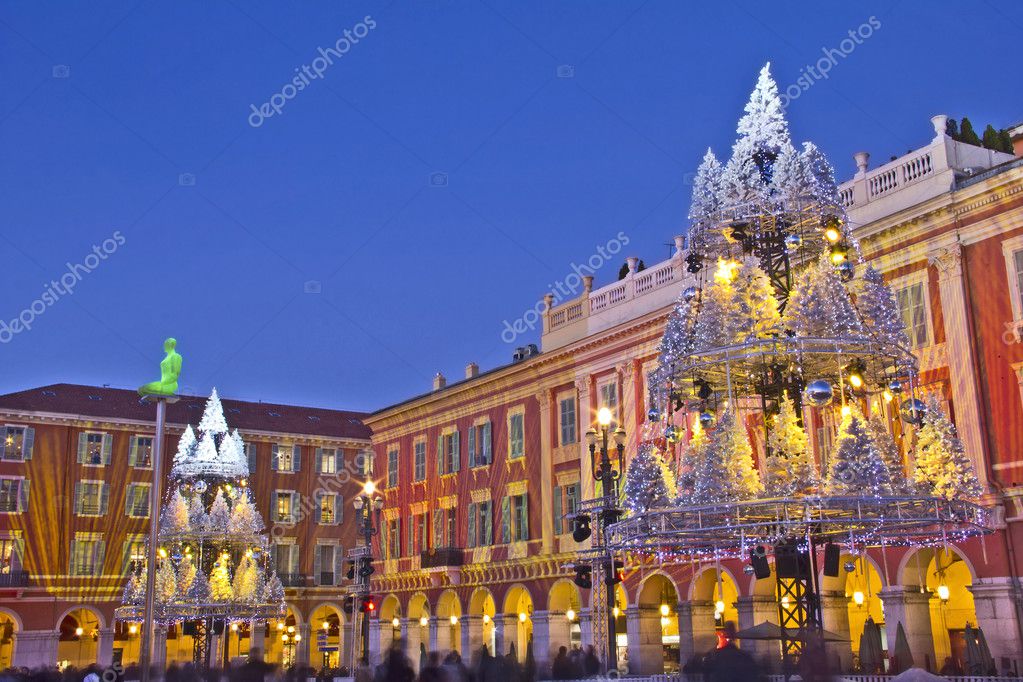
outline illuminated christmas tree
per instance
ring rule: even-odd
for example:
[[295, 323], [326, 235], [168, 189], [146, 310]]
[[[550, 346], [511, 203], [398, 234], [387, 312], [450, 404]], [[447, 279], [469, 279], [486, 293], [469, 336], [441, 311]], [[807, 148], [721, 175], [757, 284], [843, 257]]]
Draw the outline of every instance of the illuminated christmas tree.
[[878, 497], [892, 494], [890, 474], [875, 440], [871, 435], [867, 422], [858, 407], [846, 406], [835, 444], [832, 463], [827, 482], [827, 492], [832, 495], [857, 496], [864, 495]]
[[867, 266], [856, 290], [856, 307], [859, 311], [868, 334], [885, 347], [890, 348], [894, 347], [909, 348], [909, 343], [895, 298], [890, 288], [885, 284], [882, 274], [872, 266]]
[[898, 495], [904, 495], [912, 492], [912, 487], [907, 478], [898, 446], [893, 437], [884, 418], [879, 412], [875, 411], [868, 422], [869, 432], [878, 450], [882, 461], [888, 470], [892, 492]]
[[784, 316], [784, 326], [798, 336], [814, 338], [846, 338], [863, 336], [863, 327], [847, 291], [834, 266], [825, 253], [820, 258], [798, 275], [794, 289], [790, 295]]
[[675, 484], [669, 468], [657, 449], [652, 444], [646, 443], [640, 446], [637, 453], [629, 462], [622, 491], [624, 506], [631, 511], [646, 511], [652, 508], [667, 506], [676, 496]]
[[763, 492], [763, 486], [753, 460], [753, 451], [744, 426], [737, 419], [733, 410], [726, 410], [711, 436], [702, 461], [698, 462], [695, 472], [693, 498], [695, 503], [700, 504], [749, 499]]
[[815, 464], [809, 449], [808, 437], [800, 422], [800, 417], [796, 411], [794, 403], [785, 392], [779, 406], [779, 413], [774, 417], [767, 441], [768, 453], [766, 458], [764, 476], [765, 487], [768, 493], [777, 496], [788, 496], [813, 490], [819, 483]]
[[983, 491], [977, 478], [973, 464], [967, 455], [954, 427], [936, 400], [932, 398], [924, 417], [924, 424], [917, 434], [916, 442], [914, 480], [933, 496], [951, 500], [959, 498], [978, 498]]
[[712, 150], [708, 148], [698, 169], [693, 183], [692, 198], [688, 218], [695, 223], [708, 219], [712, 214], [720, 208], [720, 194], [722, 167]]

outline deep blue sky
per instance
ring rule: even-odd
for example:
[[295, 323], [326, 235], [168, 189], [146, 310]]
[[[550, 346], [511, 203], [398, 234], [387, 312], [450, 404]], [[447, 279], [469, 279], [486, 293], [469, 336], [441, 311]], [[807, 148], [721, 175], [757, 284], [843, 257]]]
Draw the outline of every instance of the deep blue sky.
[[[1002, 126], [1023, 119], [1018, 86], [1023, 6], [1003, 0], [980, 3], [869, 3], [657, 2], [336, 2], [235, 2], [4, 2], [0, 7], [0, 181], [3, 215], [0, 225], [0, 318], [10, 321], [42, 295], [47, 284], [119, 230], [125, 243], [7, 343], [0, 343], [0, 392], [63, 381], [130, 387], [154, 378], [164, 336], [175, 335], [184, 358], [183, 390], [207, 392], [213, 384], [229, 397], [359, 409], [376, 409], [427, 390], [434, 372], [460, 377], [467, 360], [487, 368], [508, 362], [516, 344], [501, 341], [502, 320], [516, 320], [555, 282], [621, 230], [630, 237], [628, 252], [653, 263], [666, 257], [671, 236], [683, 230], [690, 192], [686, 182], [708, 144], [727, 157], [737, 120], [761, 65], [769, 59], [782, 89], [873, 14], [882, 26], [788, 108], [794, 139], [813, 139], [829, 154], [843, 180], [853, 172], [852, 152], [868, 149], [877, 163], [929, 141], [931, 114], [944, 113]], [[367, 36], [259, 128], [249, 127], [250, 104], [261, 104], [367, 14], [377, 23]], [[615, 277], [618, 261], [597, 273], [598, 286]], [[558, 65], [572, 65], [573, 78], [556, 78]], [[436, 172], [447, 173], [447, 186], [429, 185]], [[321, 293], [304, 293], [310, 280], [320, 282]]]

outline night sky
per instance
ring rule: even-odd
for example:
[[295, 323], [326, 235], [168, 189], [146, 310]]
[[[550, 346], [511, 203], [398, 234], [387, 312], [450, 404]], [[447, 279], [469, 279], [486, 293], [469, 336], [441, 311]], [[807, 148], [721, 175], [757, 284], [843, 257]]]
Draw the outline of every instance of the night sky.
[[508, 362], [516, 346], [539, 341], [539, 330], [508, 341], [503, 329], [535, 305], [546, 290], [622, 232], [630, 243], [596, 273], [596, 286], [611, 282], [626, 255], [641, 256], [649, 266], [667, 257], [672, 236], [685, 230], [692, 174], [708, 144], [727, 158], [742, 107], [765, 60], [783, 91], [831, 50], [828, 78], [810, 78], [787, 109], [795, 142], [812, 139], [829, 154], [841, 180], [851, 176], [853, 151], [868, 150], [874, 166], [929, 142], [933, 114], [968, 115], [978, 131], [1023, 121], [1018, 82], [1023, 5], [1002, 0], [978, 3], [870, 3], [656, 2], [237, 2], [0, 3], [0, 197], [0, 393], [59, 382], [133, 387], [156, 378], [164, 336], [176, 335], [184, 362], [182, 391], [285, 403], [373, 410], [428, 390], [436, 370], [458, 379], [470, 360], [486, 369]]

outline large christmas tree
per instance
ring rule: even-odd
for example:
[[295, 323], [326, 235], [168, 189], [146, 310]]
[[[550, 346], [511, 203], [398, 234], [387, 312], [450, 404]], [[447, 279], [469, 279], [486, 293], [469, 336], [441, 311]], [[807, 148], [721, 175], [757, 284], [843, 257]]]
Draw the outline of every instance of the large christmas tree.
[[956, 433], [955, 428], [936, 400], [932, 398], [924, 415], [924, 424], [917, 434], [914, 480], [930, 494], [949, 500], [960, 498], [978, 498], [983, 491], [977, 479], [974, 467]]
[[668, 466], [657, 449], [653, 444], [647, 443], [640, 446], [637, 453], [629, 462], [622, 491], [622, 497], [625, 508], [631, 511], [645, 511], [654, 508], [667, 506], [676, 496], [675, 483]]
[[[214, 622], [263, 620], [284, 615], [284, 589], [271, 564], [263, 522], [253, 505], [247, 485], [248, 467], [243, 440], [237, 430], [230, 434], [215, 388], [208, 401], [197, 430], [188, 425], [180, 439], [170, 474], [170, 484], [159, 519], [158, 537], [160, 542], [154, 602], [154, 619], [164, 624], [191, 622], [209, 638]], [[124, 592], [124, 605], [117, 610], [118, 619], [141, 620], [145, 593], [145, 575], [147, 568], [142, 562], [130, 576]], [[198, 663], [209, 663], [201, 658], [209, 647], [199, 634], [195, 652]]]

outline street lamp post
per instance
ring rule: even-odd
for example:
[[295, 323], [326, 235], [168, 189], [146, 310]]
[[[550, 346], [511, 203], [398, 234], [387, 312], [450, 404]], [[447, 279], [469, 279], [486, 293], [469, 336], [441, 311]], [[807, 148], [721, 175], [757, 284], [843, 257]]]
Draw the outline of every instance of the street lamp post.
[[[603, 501], [599, 515], [602, 536], [606, 536], [606, 527], [618, 520], [619, 516], [617, 505], [617, 483], [621, 476], [626, 432], [619, 426], [611, 433], [610, 428], [612, 417], [610, 409], [602, 406], [597, 412], [597, 428], [591, 427], [586, 433], [594, 479], [601, 483]], [[614, 612], [616, 603], [615, 594], [615, 575], [613, 554], [609, 552], [605, 558], [604, 577], [606, 596], [608, 651], [607, 669], [610, 671], [618, 667], [616, 626]], [[609, 448], [612, 439], [617, 453], [616, 462], [612, 462]]]
[[[363, 485], [363, 493], [352, 501], [359, 516], [357, 523], [361, 524], [361, 530], [365, 543], [367, 554], [358, 572], [360, 580], [359, 585], [359, 592], [364, 600], [369, 594], [370, 576], [373, 572], [372, 565], [372, 538], [379, 533], [380, 517], [383, 505], [383, 499], [375, 494], [376, 490], [375, 483], [371, 479]], [[364, 611], [362, 617], [362, 655], [365, 660], [369, 662], [369, 613]], [[376, 517], [374, 524], [373, 511]]]

